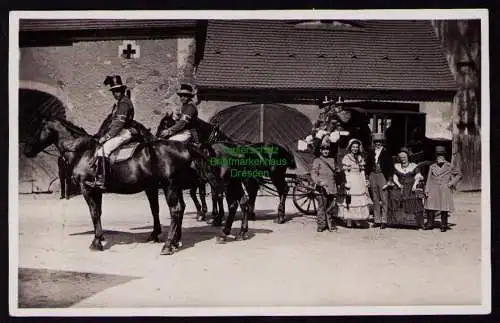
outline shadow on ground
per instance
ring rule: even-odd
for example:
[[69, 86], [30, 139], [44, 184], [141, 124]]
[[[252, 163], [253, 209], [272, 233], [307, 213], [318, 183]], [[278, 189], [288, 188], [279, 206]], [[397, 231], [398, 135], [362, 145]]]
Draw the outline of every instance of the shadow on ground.
[[[105, 250], [111, 248], [115, 245], [142, 243], [146, 243], [146, 241], [154, 227], [150, 226], [135, 227], [130, 229], [133, 231], [138, 230], [149, 230], [145, 232], [130, 232], [124, 231], [104, 230], [104, 235], [106, 243], [104, 247]], [[182, 228], [182, 239], [183, 249], [192, 247], [196, 244], [205, 241], [213, 239], [221, 232], [222, 227], [216, 227], [209, 225], [197, 227]], [[249, 240], [256, 236], [254, 235], [271, 233], [274, 231], [267, 229], [261, 229], [249, 228]], [[93, 230], [80, 232], [70, 234], [70, 236], [88, 235], [90, 243], [94, 234]], [[168, 226], [162, 226], [162, 233], [159, 237], [162, 242], [166, 240], [169, 228]], [[232, 234], [237, 234], [239, 231], [239, 227], [233, 226]], [[232, 240], [228, 240], [229, 243]]]
[[[18, 304], [20, 308], [62, 308], [71, 306], [97, 293], [112, 287], [123, 284], [140, 277], [123, 276], [104, 274], [88, 273], [56, 270], [25, 268], [19, 268], [19, 295]], [[78, 293], [74, 292], [78, 289]]]

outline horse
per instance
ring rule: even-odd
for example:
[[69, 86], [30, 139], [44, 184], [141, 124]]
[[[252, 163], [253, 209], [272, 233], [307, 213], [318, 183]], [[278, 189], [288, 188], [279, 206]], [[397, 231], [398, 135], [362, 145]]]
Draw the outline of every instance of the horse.
[[[222, 132], [217, 125], [213, 125], [202, 120], [198, 120], [198, 132], [200, 137], [200, 141], [208, 144], [217, 156], [216, 158], [220, 160], [239, 159], [243, 157], [260, 163], [259, 167], [251, 166], [253, 170], [258, 171], [261, 175], [242, 178], [242, 182], [249, 198], [249, 218], [255, 219], [255, 204], [258, 191], [263, 182], [263, 177], [269, 177], [272, 183], [276, 188], [280, 199], [279, 203], [277, 216], [274, 220], [275, 223], [281, 224], [286, 222], [285, 207], [286, 199], [289, 189], [286, 179], [286, 173], [287, 169], [295, 169], [297, 167], [293, 153], [284, 147], [276, 143], [270, 142], [264, 142], [254, 143], [246, 141], [240, 141], [234, 140]], [[215, 206], [212, 215], [216, 215], [207, 222], [216, 226], [221, 224], [224, 213], [222, 201], [218, 200], [218, 212], [215, 212]], [[223, 172], [235, 173], [248, 169], [248, 166], [226, 166], [223, 168]], [[231, 152], [246, 150], [241, 154]]]
[[[171, 216], [171, 223], [166, 241], [161, 251], [161, 255], [170, 255], [179, 248], [182, 234], [182, 220], [185, 208], [185, 204], [182, 198], [182, 188], [190, 184], [199, 177], [191, 166], [193, 158], [205, 158], [180, 142], [152, 139], [133, 142], [130, 156], [124, 160], [111, 162], [109, 167], [111, 171], [107, 177], [107, 185], [106, 192], [120, 194], [134, 194], [145, 191], [149, 202], [153, 218], [153, 230], [147, 241], [159, 242], [158, 236], [161, 232], [159, 217], [158, 188], [163, 188]], [[92, 178], [92, 167], [98, 145], [97, 140], [83, 129], [66, 120], [55, 117], [41, 118], [39, 128], [25, 146], [24, 153], [27, 157], [32, 158], [50, 145], [55, 144], [61, 155], [65, 158], [72, 170], [72, 176], [79, 185], [89, 209], [94, 228], [94, 237], [89, 248], [96, 251], [104, 250], [102, 243], [104, 236], [101, 221], [103, 191], [88, 184], [88, 180]], [[119, 152], [119, 147], [110, 157]]]

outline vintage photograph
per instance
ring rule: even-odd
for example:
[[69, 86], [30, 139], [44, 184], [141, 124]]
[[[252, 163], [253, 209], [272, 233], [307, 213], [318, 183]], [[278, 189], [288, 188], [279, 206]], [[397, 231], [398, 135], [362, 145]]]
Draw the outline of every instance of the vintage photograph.
[[463, 10], [350, 11], [316, 10], [275, 13], [219, 15], [215, 12], [10, 12], [10, 186], [9, 231], [11, 315], [244, 315], [473, 314], [491, 312], [489, 170], [489, 83], [487, 9]]

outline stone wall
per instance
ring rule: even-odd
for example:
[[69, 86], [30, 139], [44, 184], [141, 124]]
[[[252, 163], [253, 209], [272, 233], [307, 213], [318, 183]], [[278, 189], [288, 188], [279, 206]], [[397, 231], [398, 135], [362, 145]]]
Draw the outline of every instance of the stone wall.
[[103, 84], [104, 78], [108, 75], [116, 74], [121, 75], [124, 82], [130, 87], [136, 110], [136, 119], [149, 127], [156, 127], [168, 106], [177, 103], [178, 98], [175, 93], [181, 81], [192, 81], [194, 53], [194, 38], [173, 38], [171, 39], [145, 40], [134, 41], [140, 48], [140, 57], [135, 59], [126, 59], [118, 56], [118, 49], [123, 41], [96, 41], [76, 42], [71, 46], [31, 47], [21, 49], [20, 78], [22, 82], [35, 82], [45, 84], [61, 90], [68, 98], [73, 106], [72, 110], [67, 116], [70, 120], [83, 127], [91, 133], [95, 132], [104, 118], [110, 111], [114, 101], [109, 91]]

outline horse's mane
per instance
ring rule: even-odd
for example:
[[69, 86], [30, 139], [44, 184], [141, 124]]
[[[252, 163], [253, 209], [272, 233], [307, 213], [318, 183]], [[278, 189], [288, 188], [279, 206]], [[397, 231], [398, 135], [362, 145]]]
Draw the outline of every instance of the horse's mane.
[[81, 127], [75, 125], [69, 121], [65, 119], [58, 117], [51, 117], [53, 118], [49, 118], [52, 120], [60, 122], [60, 123], [71, 131], [72, 131], [80, 135], [84, 135], [88, 136], [89, 135], [86, 131], [86, 130]]

